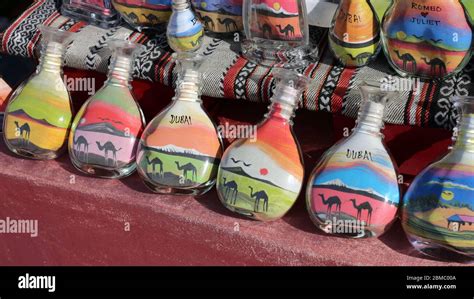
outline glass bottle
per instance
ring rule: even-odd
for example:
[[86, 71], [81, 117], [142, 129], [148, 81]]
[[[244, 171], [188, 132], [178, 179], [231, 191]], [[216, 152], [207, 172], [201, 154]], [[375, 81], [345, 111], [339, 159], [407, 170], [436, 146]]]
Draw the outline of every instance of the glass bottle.
[[306, 10], [305, 1], [295, 0], [282, 1], [268, 0], [244, 0], [243, 11], [244, 28], [246, 37], [242, 44], [242, 50], [244, 57], [256, 63], [267, 66], [290, 68], [295, 68], [304, 66], [309, 63], [308, 59], [316, 49], [311, 50], [309, 42], [309, 30]]
[[186, 194], [197, 195], [205, 193], [212, 188], [215, 183], [218, 167], [222, 153], [222, 142], [218, 133], [216, 127], [203, 108], [201, 99], [202, 75], [199, 69], [204, 57], [191, 53], [181, 53], [175, 55], [179, 72], [176, 88], [176, 94], [171, 104], [155, 117], [147, 126], [141, 138], [137, 155], [138, 172], [145, 183], [152, 191], [165, 194]]
[[356, 126], [349, 137], [338, 142], [325, 153], [311, 174], [306, 192], [306, 201], [309, 214], [314, 223], [318, 228], [327, 233], [356, 238], [379, 236], [385, 232], [395, 219], [400, 201], [400, 194], [396, 166], [383, 141], [383, 135], [381, 131], [384, 126], [383, 118], [385, 105], [388, 100], [394, 93], [390, 91], [385, 91], [378, 83], [370, 82], [361, 85], [362, 103], [360, 107]]
[[464, 261], [474, 261], [474, 118], [474, 97], [457, 97], [456, 102], [462, 109], [462, 113], [458, 128], [458, 134], [454, 145], [444, 157], [429, 166], [416, 177], [405, 195], [402, 211], [402, 225], [412, 245], [418, 250], [428, 255], [442, 259], [459, 258], [468, 258]]
[[272, 101], [264, 120], [255, 128], [253, 137], [239, 139], [231, 144], [224, 154], [219, 168], [217, 184], [217, 192], [220, 200], [225, 207], [234, 212], [262, 221], [269, 221], [281, 218], [289, 211], [298, 197], [302, 187], [304, 171], [300, 148], [292, 129], [293, 123], [292, 119], [299, 102], [301, 94], [310, 79], [295, 72], [287, 70], [274, 70], [274, 75], [279, 81], [271, 101]]
[[112, 58], [108, 78], [102, 88], [85, 103], [77, 114], [73, 122], [68, 146], [70, 158], [74, 166], [82, 172], [105, 178], [120, 178], [130, 175], [136, 168], [135, 157], [139, 139], [144, 127], [144, 117], [138, 104], [131, 93], [131, 84], [134, 58], [142, 48], [136, 44], [128, 41], [118, 40], [108, 41], [108, 46], [112, 51]]
[[73, 33], [67, 32], [44, 26], [40, 26], [42, 37], [41, 59], [36, 72], [12, 94], [11, 99], [5, 111], [4, 126], [4, 139], [7, 146], [12, 152], [24, 157], [47, 160], [56, 158], [64, 152], [73, 114], [73, 110], [68, 90], [64, 82], [62, 69], [66, 47], [72, 39]]
[[204, 33], [204, 28], [201, 22], [192, 9], [189, 0], [172, 0], [172, 7], [173, 11], [168, 24], [167, 31], [167, 37], [169, 46], [176, 52], [193, 52], [199, 49], [202, 45], [202, 40]]
[[344, 65], [348, 67], [359, 67], [364, 66], [371, 62], [378, 54], [380, 47], [380, 28], [377, 16], [368, 0], [342, 0], [335, 14], [329, 34], [329, 40], [330, 48], [337, 59]]
[[472, 26], [461, 1], [457, 0], [394, 0], [391, 6], [386, 12], [382, 26], [382, 37], [385, 53], [390, 64], [401, 76], [416, 76], [424, 78], [443, 78], [462, 70], [470, 60], [472, 49]]
[[243, 30], [242, 12], [242, 0], [193, 0], [193, 5], [197, 14], [207, 30], [214, 33], [229, 33], [241, 31]]
[[105, 28], [113, 27], [118, 25], [120, 21], [120, 17], [115, 10], [112, 5], [111, 0], [63, 0], [63, 3], [61, 9], [62, 14], [70, 17], [75, 19], [82, 20], [95, 25]]
[[124, 20], [134, 28], [139, 31], [150, 29], [156, 29], [163, 28], [159, 26], [169, 21], [172, 11], [171, 6], [171, 0], [111, 0], [114, 7], [121, 15]]

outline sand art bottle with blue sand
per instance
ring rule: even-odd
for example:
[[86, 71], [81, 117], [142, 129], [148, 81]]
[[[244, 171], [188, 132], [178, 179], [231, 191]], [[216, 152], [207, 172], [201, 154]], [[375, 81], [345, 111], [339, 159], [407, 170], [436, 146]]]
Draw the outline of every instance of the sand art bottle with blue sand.
[[144, 127], [144, 119], [141, 109], [131, 93], [131, 84], [134, 58], [141, 49], [139, 45], [128, 41], [118, 40], [108, 41], [108, 47], [112, 49], [112, 58], [108, 78], [103, 87], [84, 104], [74, 119], [69, 140], [69, 152], [72, 163], [80, 171], [103, 178], [121, 178], [129, 175], [136, 169], [135, 156], [139, 139]]
[[203, 74], [199, 70], [204, 57], [191, 53], [174, 54], [177, 59], [178, 79], [176, 83], [176, 94], [171, 104], [156, 116], [147, 126], [140, 140], [137, 156], [138, 172], [146, 185], [154, 192], [165, 194], [183, 194], [200, 195], [210, 190], [215, 185], [217, 170], [223, 150], [221, 139], [214, 124], [202, 106], [201, 94]]
[[70, 96], [63, 79], [63, 73], [62, 69], [66, 47], [72, 39], [73, 34], [41, 25], [42, 47], [40, 63], [34, 75], [30, 78], [15, 91], [6, 109], [3, 128], [5, 143], [11, 151], [21, 156], [36, 159], [55, 159], [65, 151], [73, 114]]
[[167, 31], [167, 37], [169, 46], [176, 52], [193, 52], [199, 49], [202, 45], [202, 41], [204, 33], [204, 27], [199, 19], [192, 9], [189, 0], [172, 0], [172, 7], [173, 11], [168, 24]]
[[383, 141], [383, 135], [381, 131], [384, 125], [383, 119], [385, 104], [395, 93], [382, 90], [379, 83], [366, 83], [361, 86], [362, 100], [356, 125], [349, 137], [340, 141], [324, 154], [311, 174], [307, 188], [306, 197], [307, 207], [311, 218], [317, 227], [326, 233], [349, 237], [359, 238], [379, 236], [384, 233], [395, 220], [400, 200], [400, 194], [396, 166]]
[[402, 211], [402, 225], [412, 245], [421, 252], [434, 257], [444, 259], [453, 259], [468, 262], [474, 262], [474, 97], [458, 97], [455, 101], [462, 111], [455, 143], [448, 154], [422, 171], [414, 180], [404, 198], [404, 203]]
[[391, 6], [386, 12], [382, 26], [382, 37], [385, 53], [390, 64], [402, 76], [416, 76], [424, 78], [443, 78], [460, 71], [466, 66], [470, 59], [472, 52], [473, 37], [472, 22], [461, 0], [393, 0]]
[[279, 81], [275, 90], [269, 110], [264, 119], [257, 127], [253, 136], [240, 139], [231, 144], [224, 154], [219, 168], [217, 184], [217, 192], [220, 200], [225, 207], [234, 212], [257, 220], [266, 221], [276, 220], [284, 216], [294, 204], [300, 193], [303, 184], [304, 168], [300, 148], [292, 129], [294, 113], [297, 108], [302, 92], [308, 84], [309, 79], [295, 72], [287, 70], [276, 69], [272, 72]]

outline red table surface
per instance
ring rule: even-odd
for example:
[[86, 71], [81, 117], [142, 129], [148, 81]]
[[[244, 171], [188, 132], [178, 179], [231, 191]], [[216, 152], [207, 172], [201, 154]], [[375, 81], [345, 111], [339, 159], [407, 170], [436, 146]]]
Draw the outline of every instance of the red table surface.
[[[199, 198], [155, 195], [146, 189], [136, 174], [123, 180], [103, 180], [82, 175], [73, 168], [67, 155], [55, 161], [34, 161], [17, 158], [8, 152], [4, 144], [0, 141], [0, 219], [39, 219], [39, 236], [34, 238], [17, 234], [4, 234], [0, 236], [0, 265], [445, 265], [446, 263], [421, 257], [409, 244], [398, 222], [380, 239], [352, 240], [320, 234], [311, 222], [305, 208], [304, 196], [300, 196], [294, 207], [283, 219], [268, 224], [242, 218], [228, 212], [220, 203], [214, 189]], [[422, 169], [445, 153], [451, 142], [451, 132], [444, 130], [388, 125], [384, 132], [386, 141], [405, 181], [404, 188]], [[343, 136], [344, 129], [354, 127], [353, 119], [321, 112], [297, 111], [294, 128], [304, 154], [306, 179], [322, 153]], [[217, 123], [258, 123], [266, 111], [267, 103], [251, 103], [243, 101], [205, 98], [204, 105], [211, 116]], [[169, 102], [174, 93], [170, 88], [143, 81], [133, 81], [134, 92], [149, 122]], [[95, 77], [96, 86], [100, 86], [105, 78], [102, 74], [67, 69], [67, 77]], [[76, 112], [88, 96], [85, 92], [72, 92]], [[130, 224], [130, 232], [123, 228]]]

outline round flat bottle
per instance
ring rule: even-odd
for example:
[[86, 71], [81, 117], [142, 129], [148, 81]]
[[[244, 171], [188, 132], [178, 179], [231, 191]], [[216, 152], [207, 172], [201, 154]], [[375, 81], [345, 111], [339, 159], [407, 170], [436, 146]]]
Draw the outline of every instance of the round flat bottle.
[[5, 112], [3, 129], [5, 142], [10, 151], [24, 157], [43, 160], [55, 159], [66, 150], [69, 131], [72, 122], [73, 110], [69, 93], [63, 79], [63, 72], [62, 68], [67, 44], [72, 40], [73, 34], [41, 25], [42, 41], [42, 49], [41, 60], [36, 72], [13, 93]]
[[276, 220], [284, 216], [294, 204], [300, 193], [303, 181], [304, 169], [299, 146], [292, 129], [294, 112], [297, 107], [302, 90], [309, 83], [307, 78], [291, 71], [273, 72], [280, 81], [272, 98], [272, 103], [264, 120], [258, 125], [254, 138], [239, 139], [230, 145], [223, 155], [218, 174], [217, 191], [220, 200], [225, 207], [234, 212], [257, 220], [266, 221]]
[[324, 154], [312, 173], [310, 177], [306, 192], [307, 206], [311, 218], [317, 227], [327, 233], [341, 236], [358, 238], [373, 237], [379, 236], [388, 230], [396, 217], [401, 196], [398, 184], [396, 166], [383, 141], [383, 136], [380, 131], [383, 127], [384, 104], [389, 94], [381, 91], [380, 87], [370, 84], [360, 86], [364, 99], [360, 109], [357, 124], [350, 136], [336, 144]]
[[69, 155], [72, 163], [79, 170], [85, 173], [104, 178], [123, 178], [134, 172], [136, 168], [135, 157], [139, 138], [144, 128], [145, 119], [142, 112], [131, 92], [131, 84], [134, 58], [141, 49], [138, 45], [128, 41], [117, 40], [108, 42], [108, 46], [114, 51], [108, 78], [103, 87], [84, 104], [74, 119], [69, 140]]
[[223, 150], [220, 137], [214, 124], [203, 108], [201, 98], [201, 87], [202, 81], [201, 74], [198, 70], [203, 58], [192, 54], [182, 53], [177, 56], [178, 69], [180, 69], [176, 92], [171, 104], [156, 116], [147, 126], [141, 138], [137, 155], [138, 172], [146, 185], [154, 192], [166, 194], [186, 194], [197, 195], [205, 193], [212, 188], [216, 180], [217, 170]]
[[402, 213], [402, 225], [412, 245], [419, 251], [430, 256], [441, 259], [450, 259], [465, 262], [474, 262], [474, 97], [458, 97], [457, 102], [462, 108], [462, 114], [457, 137], [454, 145], [444, 157], [430, 165], [416, 177], [405, 195]]

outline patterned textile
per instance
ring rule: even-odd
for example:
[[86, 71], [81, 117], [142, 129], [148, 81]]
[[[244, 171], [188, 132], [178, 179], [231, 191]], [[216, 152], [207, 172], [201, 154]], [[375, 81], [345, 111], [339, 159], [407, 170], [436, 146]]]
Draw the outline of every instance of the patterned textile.
[[[110, 53], [106, 46], [107, 41], [114, 38], [127, 39], [144, 45], [146, 49], [135, 61], [134, 77], [172, 86], [176, 77], [170, 49], [167, 44], [165, 32], [148, 36], [123, 27], [106, 30], [61, 16], [53, 0], [38, 0], [17, 19], [0, 37], [2, 51], [7, 54], [34, 57], [38, 57], [37, 48], [40, 37], [38, 25], [43, 24], [78, 33], [74, 41], [69, 47], [65, 58], [67, 66], [105, 72], [109, 61]], [[303, 95], [301, 104], [304, 109], [340, 113], [355, 118], [361, 98], [356, 87], [365, 80], [381, 80], [389, 75], [398, 78], [382, 54], [368, 67], [357, 69], [347, 69], [337, 64], [327, 47], [327, 31], [321, 28], [312, 27], [311, 32], [311, 40], [320, 47], [321, 60], [300, 71], [314, 79]], [[204, 45], [198, 52], [207, 57], [202, 67], [205, 74], [204, 95], [218, 98], [241, 99], [258, 102], [268, 101], [275, 84], [269, 68], [256, 65], [241, 57], [239, 43], [233, 40], [224, 40], [207, 36], [204, 40]], [[397, 98], [390, 101], [385, 118], [388, 123], [447, 128], [451, 129], [455, 126], [458, 114], [451, 100], [451, 96], [473, 94], [472, 78], [474, 73], [472, 61], [464, 71], [453, 77], [444, 81], [422, 81], [417, 92], [413, 91], [402, 92]]]

